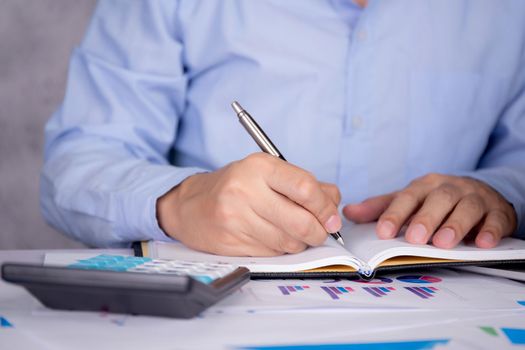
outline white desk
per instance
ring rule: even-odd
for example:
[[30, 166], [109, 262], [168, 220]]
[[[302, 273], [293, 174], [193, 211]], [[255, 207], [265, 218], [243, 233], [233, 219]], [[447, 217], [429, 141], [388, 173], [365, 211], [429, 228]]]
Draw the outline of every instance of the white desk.
[[[22, 288], [0, 282], [0, 316], [4, 321], [4, 326], [0, 328], [0, 349], [98, 349], [232, 349], [263, 345], [338, 344], [380, 342], [423, 341], [443, 342], [444, 347], [500, 349], [510, 347], [511, 342], [504, 330], [510, 328], [525, 329], [525, 304], [514, 307], [500, 307], [495, 300], [493, 308], [490, 301], [483, 310], [450, 308], [442, 309], [412, 309], [352, 304], [341, 307], [320, 307], [312, 300], [312, 308], [300, 308], [284, 312], [278, 308], [256, 309], [250, 310], [242, 306], [243, 300], [261, 297], [250, 295], [262, 282], [251, 281], [243, 295], [233, 295], [201, 316], [191, 320], [182, 320], [97, 313], [53, 311], [45, 308]], [[478, 288], [490, 288], [506, 297], [525, 300], [525, 287], [515, 282], [497, 278], [481, 277], [487, 280]], [[0, 262], [42, 262], [45, 251], [0, 251]], [[105, 253], [132, 254], [130, 250], [99, 250]], [[320, 349], [321, 347], [283, 347], [280, 349]], [[281, 281], [276, 283], [309, 284], [309, 281]], [[396, 343], [396, 349], [408, 347]], [[418, 343], [411, 343], [412, 348], [418, 348]], [[479, 327], [489, 327], [484, 331]]]

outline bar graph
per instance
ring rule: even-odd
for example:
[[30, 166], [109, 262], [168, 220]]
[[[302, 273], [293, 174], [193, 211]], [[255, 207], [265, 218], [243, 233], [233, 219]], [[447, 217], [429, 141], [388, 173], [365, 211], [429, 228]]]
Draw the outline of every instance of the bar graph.
[[354, 291], [354, 289], [349, 286], [321, 286], [321, 289], [326, 293], [334, 300], [338, 300], [344, 295], [348, 295], [349, 293]]
[[394, 287], [362, 287], [363, 290], [375, 297], [383, 297], [387, 295], [391, 292], [396, 290], [395, 289]]
[[310, 286], [305, 285], [299, 286], [301, 285], [296, 285], [292, 286], [288, 285], [289, 286], [278, 286], [278, 288], [282, 294], [283, 295], [290, 295], [297, 292], [303, 291], [310, 288]]
[[438, 290], [436, 287], [403, 287], [407, 290], [419, 297], [423, 299], [428, 299], [432, 297], [434, 297]]

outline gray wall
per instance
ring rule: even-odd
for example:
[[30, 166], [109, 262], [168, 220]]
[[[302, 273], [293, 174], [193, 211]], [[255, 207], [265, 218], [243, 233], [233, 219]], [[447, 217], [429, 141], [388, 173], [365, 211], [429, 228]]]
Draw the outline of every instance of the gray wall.
[[44, 124], [63, 98], [68, 61], [72, 48], [80, 42], [95, 4], [95, 0], [0, 0], [0, 249], [58, 248], [63, 247], [80, 247], [79, 243], [74, 242], [47, 226], [41, 217], [38, 201], [39, 172], [42, 162], [43, 128]]

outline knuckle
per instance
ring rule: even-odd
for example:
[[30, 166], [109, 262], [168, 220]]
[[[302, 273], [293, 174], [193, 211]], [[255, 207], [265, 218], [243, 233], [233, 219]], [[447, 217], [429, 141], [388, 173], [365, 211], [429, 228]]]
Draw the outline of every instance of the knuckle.
[[499, 209], [495, 209], [490, 212], [491, 223], [496, 223], [502, 226], [506, 223], [510, 223], [513, 221], [511, 215], [506, 211]]
[[451, 204], [455, 202], [456, 202], [457, 199], [459, 194], [459, 191], [457, 187], [453, 185], [446, 183], [438, 187], [435, 191], [437, 195], [441, 198], [439, 199]]
[[330, 185], [332, 189], [333, 196], [337, 204], [341, 202], [341, 193], [338, 187], [334, 185]]
[[256, 152], [249, 155], [240, 162], [245, 166], [252, 169], [256, 169], [259, 171], [263, 171], [271, 169], [273, 163], [272, 161], [274, 157], [264, 153], [260, 152]]
[[436, 173], [428, 173], [420, 178], [421, 180], [421, 182], [428, 184], [434, 184], [434, 185], [442, 182], [445, 176], [445, 175], [440, 174]]
[[414, 191], [408, 190], [405, 190], [398, 192], [395, 197], [396, 200], [399, 201], [407, 203], [414, 203], [419, 201], [418, 198], [418, 197]]
[[232, 221], [235, 215], [234, 211], [233, 211], [226, 205], [220, 202], [219, 202], [213, 207], [211, 215], [214, 219], [216, 223], [217, 222], [227, 223]]
[[317, 181], [315, 179], [312, 175], [309, 174], [304, 176], [297, 182], [296, 187], [297, 194], [300, 199], [305, 202], [309, 201], [315, 193], [317, 185]]
[[485, 207], [483, 201], [483, 200], [479, 195], [475, 194], [471, 194], [466, 196], [462, 199], [462, 206], [468, 210], [470, 212], [474, 212], [478, 213], [483, 212], [485, 211]]

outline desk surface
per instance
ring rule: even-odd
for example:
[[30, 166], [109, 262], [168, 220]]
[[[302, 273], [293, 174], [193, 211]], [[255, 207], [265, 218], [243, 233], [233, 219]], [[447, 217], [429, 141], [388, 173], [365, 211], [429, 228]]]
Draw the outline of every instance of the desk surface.
[[[22, 288], [0, 282], [0, 344], [9, 344], [10, 349], [160, 349], [275, 349], [278, 344], [280, 349], [355, 348], [355, 343], [368, 344], [357, 346], [361, 350], [389, 343], [392, 348], [432, 348], [440, 346], [455, 348], [508, 348], [525, 338], [525, 314], [525, 285], [509, 280], [444, 270], [434, 274], [444, 280], [450, 276], [449, 286], [441, 285], [439, 291], [444, 298], [447, 293], [449, 300], [463, 300], [464, 304], [445, 304], [441, 307], [424, 306], [422, 299], [412, 305], [387, 303], [388, 296], [366, 303], [349, 301], [352, 293], [341, 304], [321, 302], [315, 298], [297, 303], [302, 292], [295, 290], [287, 295], [279, 294], [277, 287], [300, 285], [309, 288], [322, 288], [351, 282], [345, 281], [294, 281], [290, 280], [251, 282], [244, 288], [195, 319], [187, 320], [81, 312], [53, 311], [44, 307]], [[0, 262], [42, 262], [45, 251], [0, 251]], [[354, 285], [355, 296], [381, 284]], [[471, 280], [478, 287], [469, 289], [469, 285], [453, 284], [458, 278]], [[131, 250], [96, 250], [102, 253], [131, 254]], [[74, 252], [93, 252], [93, 250], [75, 250]], [[487, 295], [499, 295], [492, 299]], [[509, 329], [519, 331], [511, 334]]]

